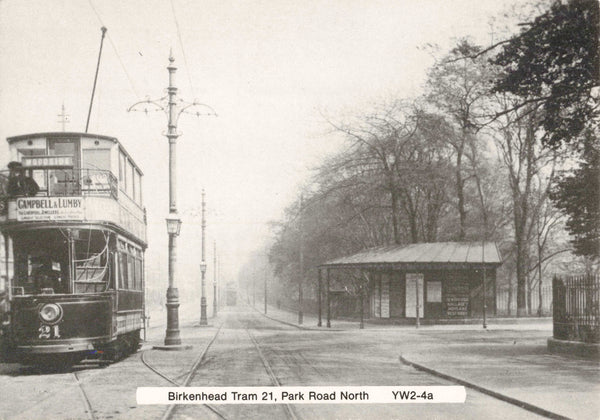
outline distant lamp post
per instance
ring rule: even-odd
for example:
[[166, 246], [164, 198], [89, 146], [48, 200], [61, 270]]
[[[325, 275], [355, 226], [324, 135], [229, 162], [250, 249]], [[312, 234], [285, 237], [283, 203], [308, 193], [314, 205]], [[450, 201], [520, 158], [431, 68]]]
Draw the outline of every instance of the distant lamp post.
[[213, 317], [217, 316], [218, 307], [217, 294], [217, 262], [216, 245], [216, 241], [213, 241]]
[[206, 304], [205, 289], [205, 276], [207, 268], [207, 265], [205, 261], [200, 262], [201, 280], [201, 310], [200, 325], [205, 326], [207, 325]]
[[202, 210], [201, 233], [201, 262], [200, 266], [201, 272], [201, 307], [200, 322], [200, 326], [208, 326], [207, 315], [206, 290], [205, 285], [205, 277], [207, 265], [205, 261], [205, 231], [206, 227], [205, 210], [205, 193], [203, 188], [202, 193]]
[[303, 213], [303, 196], [301, 193], [300, 199], [299, 222], [299, 242], [300, 240], [299, 249], [299, 272], [300, 270], [298, 289], [298, 324], [301, 325], [303, 324], [303, 288], [304, 266], [304, 248], [303, 225], [302, 221]]

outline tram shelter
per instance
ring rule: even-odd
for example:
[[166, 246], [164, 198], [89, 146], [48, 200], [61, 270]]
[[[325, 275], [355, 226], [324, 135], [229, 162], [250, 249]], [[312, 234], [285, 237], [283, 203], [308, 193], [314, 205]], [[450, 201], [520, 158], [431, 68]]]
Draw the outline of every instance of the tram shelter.
[[343, 304], [348, 312], [352, 312], [352, 302], [357, 309], [353, 312], [375, 320], [405, 323], [419, 322], [419, 318], [425, 323], [459, 323], [482, 317], [484, 310], [484, 295], [487, 315], [496, 315], [496, 270], [503, 262], [495, 242], [475, 242], [443, 242], [388, 246], [373, 248], [326, 262], [318, 267], [319, 285], [319, 325], [321, 325], [322, 307], [321, 296], [324, 292], [328, 327], [332, 316], [332, 306], [339, 307], [339, 290], [347, 291]]

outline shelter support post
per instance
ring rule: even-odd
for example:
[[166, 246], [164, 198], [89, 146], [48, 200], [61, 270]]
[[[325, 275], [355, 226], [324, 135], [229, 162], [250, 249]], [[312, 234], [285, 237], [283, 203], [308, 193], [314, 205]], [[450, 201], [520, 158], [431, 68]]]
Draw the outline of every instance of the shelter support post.
[[322, 325], [322, 296], [321, 298], [322, 290], [322, 276], [321, 269], [319, 268], [317, 269], [318, 275], [318, 325], [316, 326], [321, 327]]
[[327, 313], [327, 325], [326, 323], [327, 328], [331, 328], [331, 320], [330, 289], [330, 270], [328, 267], [326, 270], [326, 283], [327, 291], [326, 295]]
[[420, 315], [419, 296], [419, 292], [420, 282], [418, 277], [415, 282], [416, 286], [416, 328], [419, 328], [420, 324]]
[[483, 318], [483, 328], [486, 329], [487, 327], [487, 313], [486, 315], [487, 310], [486, 281], [486, 270], [484, 265], [483, 268]]
[[494, 304], [493, 313], [494, 311], [494, 316], [497, 316], [497, 291], [496, 276], [494, 275], [493, 289], [494, 295], [494, 301], [493, 299]]
[[362, 329], [364, 329], [364, 288], [362, 284], [360, 287], [360, 324], [359, 328]]

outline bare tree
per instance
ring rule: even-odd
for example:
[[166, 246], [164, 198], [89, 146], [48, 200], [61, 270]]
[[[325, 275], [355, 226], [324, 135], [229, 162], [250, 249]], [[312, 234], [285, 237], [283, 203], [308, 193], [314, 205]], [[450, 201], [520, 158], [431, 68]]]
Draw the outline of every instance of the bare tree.
[[[465, 193], [466, 184], [471, 172], [465, 162], [466, 154], [478, 147], [477, 133], [480, 127], [479, 119], [483, 116], [483, 108], [489, 97], [490, 79], [490, 67], [485, 56], [476, 56], [482, 49], [463, 38], [451, 52], [436, 63], [430, 71], [427, 83], [427, 101], [451, 120], [456, 127], [455, 133], [445, 139], [453, 149], [454, 155], [454, 174], [459, 225], [457, 239], [462, 240], [466, 239], [467, 216], [468, 211]], [[471, 153], [471, 157], [477, 157], [478, 153]]]
[[[534, 182], [540, 172], [552, 159], [552, 153], [548, 150], [542, 148], [537, 135], [538, 117], [536, 109], [525, 109], [522, 113], [518, 111], [504, 114], [503, 118], [496, 120], [494, 127], [495, 139], [502, 160], [507, 170], [509, 187], [511, 192], [516, 265], [517, 287], [517, 316], [524, 316], [527, 312], [527, 296], [529, 249], [529, 242], [532, 230], [532, 196], [535, 187]], [[514, 98], [506, 96], [497, 96], [498, 104], [503, 109], [511, 109]]]

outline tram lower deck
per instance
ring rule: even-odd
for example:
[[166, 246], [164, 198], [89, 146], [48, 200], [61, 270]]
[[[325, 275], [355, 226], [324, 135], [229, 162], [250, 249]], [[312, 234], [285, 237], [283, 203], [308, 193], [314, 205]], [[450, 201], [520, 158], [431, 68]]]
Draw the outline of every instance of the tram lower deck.
[[61, 356], [73, 362], [87, 357], [114, 360], [136, 350], [139, 344], [144, 312], [143, 273], [143, 248], [108, 228], [83, 228], [75, 226], [63, 226], [10, 231], [14, 267], [14, 274], [10, 286], [10, 304], [9, 319], [4, 323], [3, 340], [4, 358], [27, 363], [47, 363], [51, 357]]

